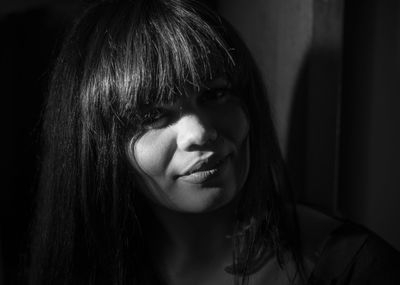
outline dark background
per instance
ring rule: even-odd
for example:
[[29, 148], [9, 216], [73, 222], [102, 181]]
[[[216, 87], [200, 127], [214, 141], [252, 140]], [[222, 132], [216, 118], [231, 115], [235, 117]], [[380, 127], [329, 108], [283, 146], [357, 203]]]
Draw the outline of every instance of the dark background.
[[[293, 179], [300, 200], [327, 208], [323, 200], [319, 200], [317, 192], [310, 191], [311, 181], [326, 180], [323, 172], [316, 174], [315, 170], [331, 158], [335, 161], [335, 170], [326, 165], [326, 173], [330, 173], [335, 185], [329, 192], [333, 198], [331, 210], [334, 214], [342, 214], [375, 230], [393, 245], [400, 250], [400, 227], [397, 222], [400, 218], [400, 129], [399, 125], [400, 119], [400, 6], [399, 1], [350, 1], [343, 1], [341, 42], [340, 53], [334, 55], [315, 52], [311, 46], [305, 66], [300, 68], [296, 93], [292, 100], [293, 105], [286, 152], [288, 162], [293, 174]], [[2, 104], [3, 140], [3, 173], [5, 181], [0, 195], [1, 207], [0, 242], [0, 284], [24, 284], [23, 273], [25, 269], [31, 220], [33, 213], [39, 162], [39, 133], [41, 113], [52, 63], [59, 49], [61, 41], [67, 27], [83, 5], [81, 1], [9, 0], [0, 3], [0, 17], [2, 88], [1, 100]], [[335, 76], [340, 75], [339, 79], [318, 83], [326, 87], [333, 83], [337, 92], [320, 94], [310, 75], [315, 73]], [[323, 110], [330, 101], [335, 102], [331, 109], [337, 116], [318, 125], [309, 114], [319, 114], [315, 110]], [[332, 138], [325, 139], [314, 135], [318, 128], [326, 129], [337, 128]], [[222, 9], [219, 1], [206, 1], [215, 8]], [[323, 1], [314, 0], [314, 8], [319, 6]], [[318, 33], [331, 32], [320, 27]], [[242, 1], [243, 5], [250, 5], [251, 1]], [[311, 152], [319, 154], [312, 160]], [[256, 39], [258, 34], [248, 35]]]

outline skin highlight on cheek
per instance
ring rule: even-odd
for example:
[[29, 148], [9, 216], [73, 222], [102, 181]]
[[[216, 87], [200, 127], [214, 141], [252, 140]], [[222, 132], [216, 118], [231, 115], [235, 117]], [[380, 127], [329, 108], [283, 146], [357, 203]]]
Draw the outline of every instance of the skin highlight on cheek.
[[[168, 205], [173, 205], [173, 202], [169, 201], [169, 197], [163, 193], [164, 192], [160, 186], [154, 179], [152, 173], [148, 171], [146, 172], [144, 168], [147, 166], [151, 166], [155, 164], [160, 164], [160, 159], [155, 156], [153, 152], [150, 152], [143, 148], [141, 144], [138, 145], [137, 142], [132, 139], [127, 143], [127, 153], [128, 159], [134, 170], [137, 174], [141, 187], [141, 193], [154, 204], [157, 204], [159, 200]], [[148, 157], [153, 163], [146, 162]], [[140, 153], [144, 155], [143, 157], [135, 154]], [[137, 157], [142, 157], [139, 161]], [[163, 174], [159, 171], [159, 175]], [[142, 142], [147, 142], [147, 138], [146, 140]], [[140, 139], [144, 137], [142, 136]]]
[[172, 135], [169, 130], [153, 130], [145, 133], [135, 142], [130, 142], [130, 160], [135, 162], [134, 166], [151, 177], [154, 176], [160, 176], [164, 174], [164, 170], [166, 169], [174, 153], [176, 146], [170, 141], [173, 141]]

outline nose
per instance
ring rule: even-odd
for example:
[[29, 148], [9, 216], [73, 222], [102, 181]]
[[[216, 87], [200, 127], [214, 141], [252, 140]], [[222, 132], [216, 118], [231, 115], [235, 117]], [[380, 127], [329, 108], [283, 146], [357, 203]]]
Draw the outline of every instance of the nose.
[[200, 149], [205, 146], [207, 146], [211, 143], [217, 139], [218, 134], [215, 128], [208, 122], [195, 114], [187, 114], [182, 117], [177, 125], [177, 145], [179, 149], [187, 151], [191, 151]]

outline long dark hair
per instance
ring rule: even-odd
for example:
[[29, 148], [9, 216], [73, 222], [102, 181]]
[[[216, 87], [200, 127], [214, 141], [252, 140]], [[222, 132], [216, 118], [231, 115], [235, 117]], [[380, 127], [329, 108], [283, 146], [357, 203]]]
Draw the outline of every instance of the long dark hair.
[[264, 87], [258, 71], [247, 49], [232, 27], [213, 12], [194, 1], [166, 0], [124, 0], [118, 1], [103, 1], [88, 8], [77, 21], [66, 38], [53, 72], [43, 126], [43, 151], [36, 228], [32, 245], [31, 271], [30, 278], [32, 284], [134, 284], [161, 283], [148, 255], [148, 246], [143, 236], [143, 224], [146, 218], [138, 183], [127, 160], [124, 147], [128, 137], [141, 134], [142, 107], [159, 102], [169, 102], [184, 94], [183, 87], [188, 83], [198, 86], [207, 78], [211, 78], [217, 73], [224, 72], [230, 79], [234, 89], [243, 102], [250, 121], [250, 171], [237, 212], [237, 225], [232, 237], [234, 245], [234, 257], [232, 263], [226, 270], [245, 282], [247, 276], [261, 267], [267, 255], [273, 253], [283, 266], [282, 251], [296, 252], [296, 239], [291, 239], [284, 217], [284, 196], [290, 196], [282, 160], [271, 117]]

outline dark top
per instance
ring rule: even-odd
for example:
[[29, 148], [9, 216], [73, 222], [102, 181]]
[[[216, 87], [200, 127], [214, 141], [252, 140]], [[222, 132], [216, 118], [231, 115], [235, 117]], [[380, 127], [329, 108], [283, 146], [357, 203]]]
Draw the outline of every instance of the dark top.
[[400, 285], [400, 253], [375, 234], [361, 226], [349, 222], [345, 222], [331, 233], [325, 243], [323, 249], [316, 260], [315, 266], [310, 276], [308, 285], [366, 285], [370, 284], [377, 285], [386, 284]]

